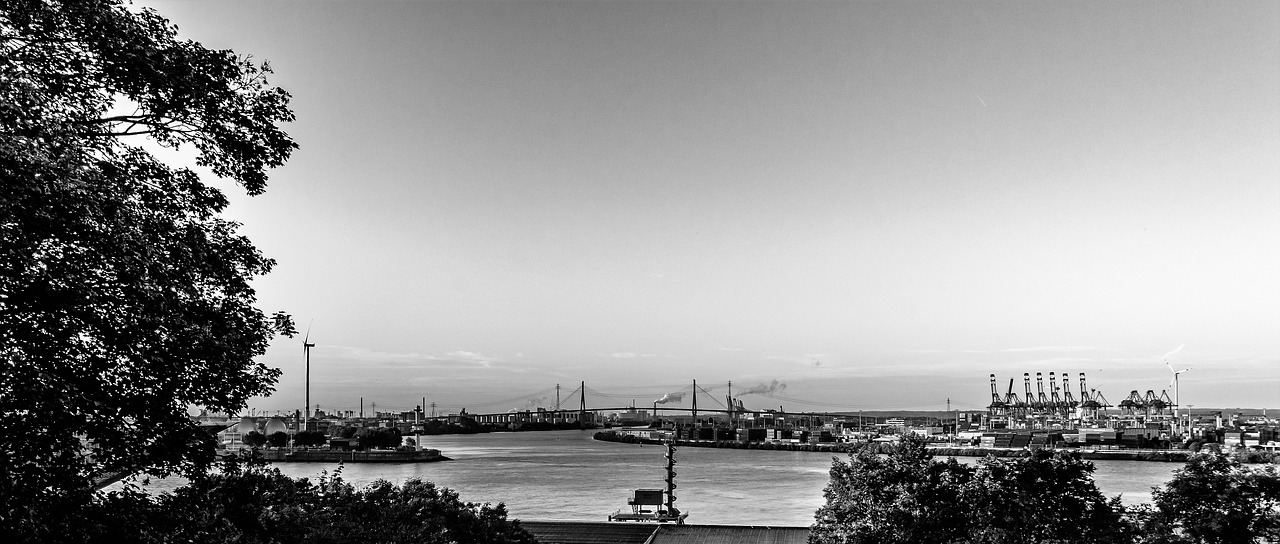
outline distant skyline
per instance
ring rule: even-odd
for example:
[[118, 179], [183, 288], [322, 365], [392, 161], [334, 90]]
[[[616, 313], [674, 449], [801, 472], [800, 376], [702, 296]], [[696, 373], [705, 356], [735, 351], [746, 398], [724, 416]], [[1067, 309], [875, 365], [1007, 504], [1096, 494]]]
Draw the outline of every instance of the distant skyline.
[[[780, 393], [744, 397], [747, 407], [834, 410], [981, 408], [989, 402], [988, 374], [1020, 391], [1023, 372], [1079, 374], [1115, 404], [1134, 391], [1172, 389], [1164, 357], [1181, 370], [1181, 402], [1199, 407], [1280, 407], [1280, 4], [1273, 2], [504, 2], [148, 1], [187, 38], [271, 62], [274, 83], [293, 93], [297, 121], [286, 128], [302, 147], [257, 198], [217, 181], [233, 198], [230, 216], [278, 267], [255, 283], [263, 310], [288, 310], [313, 341], [311, 399], [325, 410], [413, 408], [423, 397], [445, 410], [498, 411], [554, 402], [553, 386], [587, 387], [641, 407], [696, 380], [723, 399], [726, 385], [786, 384]], [[263, 361], [284, 371], [274, 395], [249, 405], [265, 412], [302, 408], [302, 336], [274, 341]]]

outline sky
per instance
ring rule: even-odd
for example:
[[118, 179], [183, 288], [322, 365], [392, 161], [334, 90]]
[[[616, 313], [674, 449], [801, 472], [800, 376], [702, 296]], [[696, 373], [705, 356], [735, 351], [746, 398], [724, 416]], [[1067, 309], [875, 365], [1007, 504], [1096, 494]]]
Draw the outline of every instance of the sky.
[[[1067, 373], [1077, 394], [1079, 372], [1114, 405], [1134, 391], [1172, 391], [1170, 370], [1186, 368], [1176, 393], [1183, 406], [1280, 408], [1280, 3], [1094, 2], [221, 1], [144, 1], [179, 26], [180, 36], [271, 62], [274, 83], [291, 92], [297, 120], [285, 128], [301, 147], [257, 198], [206, 176], [235, 197], [228, 213], [278, 266], [255, 284], [264, 311], [288, 310], [311, 339], [311, 400], [326, 410], [408, 410], [425, 400], [441, 411], [499, 412], [554, 404], [556, 383], [566, 398], [585, 381], [590, 406], [648, 405], [661, 395], [701, 387], [699, 407], [714, 408], [728, 391], [768, 390], [741, 398], [748, 407], [789, 410], [978, 409], [990, 403], [989, 374], [1021, 394], [1023, 373]], [[300, 338], [276, 340], [261, 360], [284, 371], [273, 395], [250, 402], [255, 411], [295, 410], [303, 406], [305, 366]]]

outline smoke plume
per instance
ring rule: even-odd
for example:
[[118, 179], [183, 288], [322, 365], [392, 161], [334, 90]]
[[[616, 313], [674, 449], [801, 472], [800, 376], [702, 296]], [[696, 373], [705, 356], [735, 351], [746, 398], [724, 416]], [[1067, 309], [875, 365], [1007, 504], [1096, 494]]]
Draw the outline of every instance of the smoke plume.
[[669, 402], [681, 402], [685, 394], [686, 393], [680, 392], [675, 393], [671, 393], [665, 394], [660, 398], [654, 401], [655, 404], [665, 404]]
[[752, 387], [738, 393], [739, 395], [758, 394], [765, 394], [780, 393], [786, 390], [786, 384], [778, 382], [775, 378], [769, 385], [763, 384]]

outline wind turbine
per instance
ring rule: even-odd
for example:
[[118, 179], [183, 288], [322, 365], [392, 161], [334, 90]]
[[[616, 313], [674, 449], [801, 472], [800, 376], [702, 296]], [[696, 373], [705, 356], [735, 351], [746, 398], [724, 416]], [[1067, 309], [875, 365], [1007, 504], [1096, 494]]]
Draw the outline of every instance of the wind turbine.
[[1175, 371], [1169, 363], [1167, 359], [1169, 355], [1176, 353], [1184, 347], [1180, 345], [1178, 348], [1166, 355], [1163, 362], [1172, 374], [1170, 385], [1175, 389], [1175, 395], [1174, 399], [1175, 409], [1175, 424], [1180, 432], [1181, 427], [1180, 420], [1180, 416], [1177, 409], [1180, 408], [1179, 387], [1179, 375], [1192, 369], [1190, 367], [1180, 370]]
[[303, 421], [303, 430], [307, 430], [310, 409], [309, 394], [309, 379], [310, 357], [310, 348], [315, 347], [315, 344], [309, 342], [309, 334], [310, 324], [304, 337], [303, 350], [306, 366], [306, 376], [304, 400]]

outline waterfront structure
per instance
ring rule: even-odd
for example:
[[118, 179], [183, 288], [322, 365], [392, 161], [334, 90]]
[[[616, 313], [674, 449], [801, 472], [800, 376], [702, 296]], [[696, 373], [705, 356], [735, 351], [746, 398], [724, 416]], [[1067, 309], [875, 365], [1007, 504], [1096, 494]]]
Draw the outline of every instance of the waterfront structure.
[[259, 431], [258, 418], [250, 416], [245, 416], [240, 418], [238, 422], [233, 423], [229, 425], [221, 431], [217, 433], [218, 447], [225, 450], [231, 451], [243, 449], [247, 447], [243, 442], [244, 436], [251, 432]]
[[1034, 393], [1030, 373], [1024, 373], [1023, 397], [1014, 392], [1014, 379], [1010, 378], [1006, 392], [1001, 396], [995, 374], [990, 375], [991, 400], [981, 428], [989, 431], [1014, 430], [1069, 431], [1094, 428], [1159, 430], [1158, 434], [1167, 439], [1174, 438], [1185, 425], [1179, 425], [1178, 407], [1163, 390], [1158, 394], [1149, 389], [1144, 396], [1135, 389], [1111, 411], [1112, 406], [1099, 390], [1087, 388], [1085, 373], [1079, 373], [1079, 396], [1073, 395], [1067, 372], [1062, 373], [1060, 386], [1055, 372], [1048, 372], [1049, 390], [1046, 394], [1044, 374], [1036, 372]]
[[676, 486], [675, 479], [676, 473], [674, 469], [676, 448], [672, 442], [667, 441], [665, 489], [638, 489], [634, 490], [628, 504], [631, 508], [630, 512], [618, 512], [608, 517], [609, 521], [625, 522], [629, 521], [665, 523], [672, 522], [682, 525], [688, 514], [681, 512], [674, 504], [677, 499], [674, 493]]

